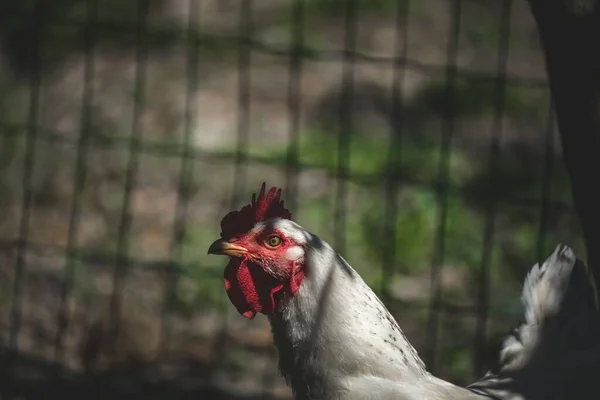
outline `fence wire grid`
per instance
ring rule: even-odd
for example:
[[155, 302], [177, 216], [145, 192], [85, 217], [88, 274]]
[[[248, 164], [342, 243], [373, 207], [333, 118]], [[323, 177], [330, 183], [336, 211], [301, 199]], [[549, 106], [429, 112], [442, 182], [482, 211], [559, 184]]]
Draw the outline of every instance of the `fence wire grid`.
[[74, 394], [97, 398], [192, 396], [203, 398], [289, 398], [290, 392], [277, 374], [276, 354], [265, 317], [247, 321], [235, 313], [222, 288], [223, 262], [204, 255], [225, 213], [246, 204], [263, 181], [283, 188], [286, 205], [300, 224], [327, 240], [351, 263], [385, 302], [433, 373], [462, 385], [480, 377], [495, 360], [500, 340], [519, 318], [519, 290], [524, 275], [533, 264], [547, 257], [559, 241], [582, 248], [561, 155], [536, 28], [526, 1], [428, 0], [150, 1], [45, 1], [4, 2], [1, 9], [0, 122], [0, 241], [0, 397], [8, 399]]

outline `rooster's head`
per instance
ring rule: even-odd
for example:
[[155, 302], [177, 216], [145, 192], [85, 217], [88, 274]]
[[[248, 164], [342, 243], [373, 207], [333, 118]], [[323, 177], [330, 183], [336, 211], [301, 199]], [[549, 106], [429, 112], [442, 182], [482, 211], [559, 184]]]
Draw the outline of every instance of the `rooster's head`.
[[269, 315], [274, 312], [284, 296], [292, 296], [298, 289], [304, 277], [305, 248], [311, 236], [291, 219], [291, 213], [285, 208], [281, 199], [281, 190], [273, 187], [266, 194], [264, 182], [257, 199], [254, 194], [251, 203], [240, 210], [228, 213], [221, 221], [221, 238], [211, 244], [208, 254], [230, 255], [231, 259], [225, 269], [225, 288], [231, 301], [241, 314], [251, 319], [259, 312]]

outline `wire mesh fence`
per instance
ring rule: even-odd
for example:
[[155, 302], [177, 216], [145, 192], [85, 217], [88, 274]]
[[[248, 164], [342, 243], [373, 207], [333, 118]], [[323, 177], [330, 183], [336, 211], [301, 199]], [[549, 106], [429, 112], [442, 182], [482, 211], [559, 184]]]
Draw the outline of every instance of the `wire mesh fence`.
[[0, 18], [2, 44], [0, 119], [1, 248], [0, 311], [1, 388], [5, 398], [37, 397], [46, 392], [100, 397], [198, 395], [231, 398], [287, 398], [290, 393], [277, 374], [276, 358], [266, 320], [243, 321], [226, 299], [222, 284], [223, 264], [205, 255], [225, 213], [246, 203], [263, 181], [284, 188], [284, 198], [296, 221], [332, 244], [381, 296], [433, 373], [461, 384], [480, 376], [494, 361], [499, 340], [520, 313], [518, 291], [525, 272], [561, 241], [582, 250], [563, 165], [536, 31], [526, 1], [438, 0], [308, 0], [268, 1], [150, 0], [106, 1], [4, 2]]

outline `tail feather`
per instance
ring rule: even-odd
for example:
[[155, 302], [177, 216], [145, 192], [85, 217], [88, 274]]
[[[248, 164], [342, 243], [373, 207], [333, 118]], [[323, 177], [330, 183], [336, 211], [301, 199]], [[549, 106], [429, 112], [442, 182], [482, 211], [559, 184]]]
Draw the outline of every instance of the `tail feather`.
[[560, 244], [549, 259], [540, 266], [536, 264], [529, 273], [525, 280], [522, 295], [522, 303], [524, 304], [526, 324], [542, 324], [545, 319], [557, 314], [567, 289], [569, 281], [569, 277], [576, 263], [576, 257], [570, 248], [566, 247], [561, 248]]
[[525, 278], [521, 299], [524, 309], [524, 321], [507, 336], [501, 349], [498, 365], [483, 378], [469, 387], [477, 393], [500, 399], [517, 398], [533, 399], [544, 398], [571, 398], [573, 388], [580, 390], [587, 384], [585, 372], [600, 374], [600, 316], [598, 305], [598, 295], [591, 272], [569, 247], [559, 245], [554, 252], [542, 265], [536, 264]]

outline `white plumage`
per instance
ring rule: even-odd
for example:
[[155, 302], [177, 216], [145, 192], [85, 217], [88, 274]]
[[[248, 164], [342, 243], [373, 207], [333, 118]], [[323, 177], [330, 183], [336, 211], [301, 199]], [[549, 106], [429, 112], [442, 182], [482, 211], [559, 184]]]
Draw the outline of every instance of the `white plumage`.
[[[581, 362], [573, 351], [575, 343], [554, 343], [564, 351], [555, 348], [552, 352], [557, 357], [545, 365], [537, 363], [539, 371], [533, 371], [530, 379], [526, 379], [528, 363], [539, 348], [545, 325], [558, 315], [569, 285], [576, 259], [570, 248], [559, 249], [541, 266], [535, 265], [525, 280], [522, 297], [525, 313], [525, 322], [505, 342], [500, 355], [500, 369], [497, 374], [491, 373], [478, 384], [473, 384], [470, 391], [439, 379], [428, 373], [423, 362], [387, 309], [354, 269], [326, 243], [313, 235], [306, 233], [301, 236], [306, 242], [306, 277], [299, 291], [270, 318], [275, 343], [279, 350], [281, 371], [294, 388], [297, 399], [357, 399], [437, 400], [489, 398], [512, 399], [572, 399], [560, 389], [569, 384], [557, 376], [555, 382], [542, 383], [556, 373], [550, 371], [564, 362], [570, 361], [559, 370], [567, 370]], [[589, 367], [600, 373], [600, 335], [591, 344], [597, 358], [589, 360]], [[569, 328], [577, 329], [578, 321], [567, 321], [568, 325], [546, 327], [557, 332], [565, 331], [565, 341], [569, 335]], [[281, 220], [276, 222], [279, 229], [290, 234], [296, 229], [303, 229], [290, 221]], [[582, 289], [591, 288], [586, 276], [579, 281]], [[588, 303], [589, 315], [584, 318], [599, 318]], [[539, 389], [534, 389], [534, 378], [538, 374], [536, 380]], [[557, 335], [548, 333], [548, 339]], [[546, 389], [539, 388], [546, 383]]]
[[426, 372], [424, 364], [406, 338], [397, 323], [382, 303], [353, 268], [325, 242], [305, 231], [291, 220], [276, 220], [273, 226], [287, 235], [296, 237], [299, 244], [306, 249], [305, 258], [306, 277], [297, 293], [281, 304], [279, 310], [270, 317], [275, 343], [279, 351], [280, 367], [284, 376], [292, 386], [298, 399], [324, 399], [328, 398], [347, 399], [443, 399], [432, 395], [435, 391], [463, 393], [467, 396], [476, 397], [466, 390], [452, 386], [431, 376]]

